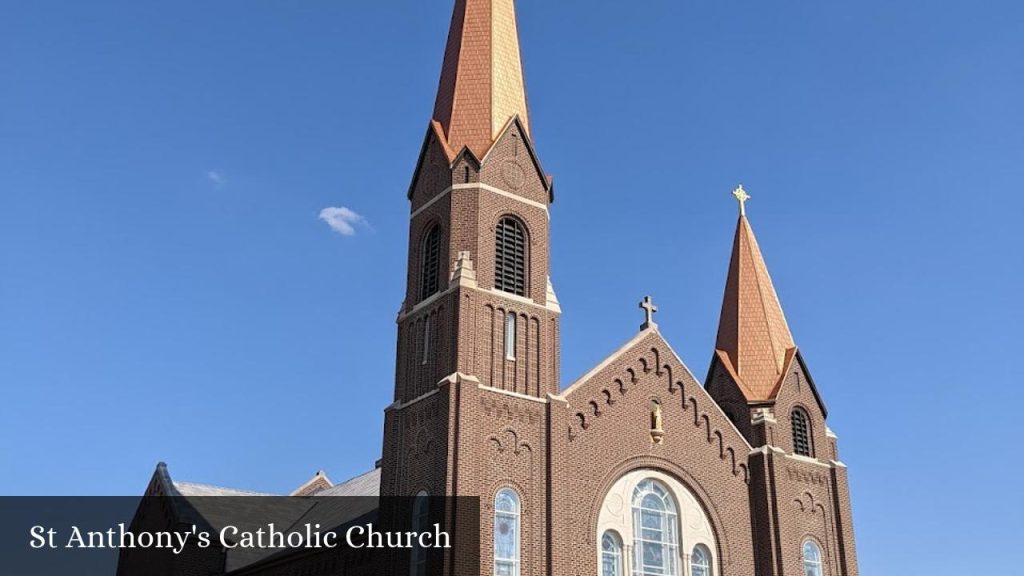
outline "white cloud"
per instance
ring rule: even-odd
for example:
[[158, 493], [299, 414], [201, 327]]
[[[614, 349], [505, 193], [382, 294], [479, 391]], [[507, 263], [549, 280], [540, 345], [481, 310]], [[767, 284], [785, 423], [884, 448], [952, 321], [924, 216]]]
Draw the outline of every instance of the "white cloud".
[[227, 179], [225, 175], [221, 171], [217, 170], [209, 170], [206, 175], [207, 179], [217, 187], [222, 187], [227, 183]]
[[319, 215], [319, 219], [327, 223], [333, 231], [345, 236], [352, 236], [356, 234], [356, 226], [368, 226], [366, 219], [362, 216], [348, 208], [344, 207], [330, 207], [322, 209]]

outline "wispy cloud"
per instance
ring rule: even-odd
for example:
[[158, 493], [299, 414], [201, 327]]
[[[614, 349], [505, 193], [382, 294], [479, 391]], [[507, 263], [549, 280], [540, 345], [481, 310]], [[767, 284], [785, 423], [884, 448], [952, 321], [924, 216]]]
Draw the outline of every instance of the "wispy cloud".
[[368, 223], [365, 218], [347, 207], [329, 207], [322, 210], [319, 215], [319, 219], [327, 223], [333, 231], [344, 236], [354, 236], [357, 231], [357, 226], [367, 227]]
[[222, 187], [227, 184], [227, 179], [223, 172], [219, 170], [209, 170], [206, 174], [207, 179], [216, 187]]

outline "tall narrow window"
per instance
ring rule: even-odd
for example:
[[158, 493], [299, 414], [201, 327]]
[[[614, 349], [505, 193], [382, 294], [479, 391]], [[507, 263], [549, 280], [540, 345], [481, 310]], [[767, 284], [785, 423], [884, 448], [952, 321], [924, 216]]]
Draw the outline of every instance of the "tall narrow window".
[[676, 565], [679, 543], [678, 538], [676, 505], [672, 497], [664, 485], [652, 479], [646, 479], [638, 484], [634, 491], [632, 504], [634, 537], [633, 576], [673, 576], [677, 574]]
[[[428, 525], [429, 511], [429, 499], [428, 495], [425, 491], [421, 491], [415, 498], [413, 505], [411, 531], [421, 533], [426, 531]], [[411, 551], [410, 560], [410, 576], [426, 576], [427, 557], [426, 550], [414, 540], [415, 544]]]
[[811, 540], [807, 540], [803, 546], [803, 560], [805, 576], [823, 576], [822, 560], [820, 550], [817, 544]]
[[510, 312], [506, 315], [505, 328], [505, 356], [507, 360], [516, 360], [517, 321], [515, 313]]
[[601, 545], [601, 576], [623, 576], [622, 558], [622, 545], [621, 540], [615, 532], [608, 531], [603, 534]]
[[697, 545], [693, 550], [691, 558], [691, 572], [692, 576], [712, 576], [711, 559], [710, 553], [704, 545]]
[[795, 454], [809, 457], [813, 455], [809, 418], [803, 410], [799, 408], [795, 408], [791, 414], [791, 420], [793, 440], [793, 449]]
[[495, 503], [494, 534], [494, 576], [520, 576], [520, 500], [518, 494], [510, 489], [503, 489], [496, 494]]
[[525, 230], [520, 221], [512, 217], [504, 217], [498, 223], [496, 230], [495, 286], [498, 290], [524, 296], [526, 289], [526, 241]]
[[431, 316], [428, 315], [424, 322], [423, 349], [423, 353], [422, 364], [427, 365], [430, 353], [432, 322]]
[[436, 293], [439, 288], [440, 256], [441, 233], [439, 225], [434, 225], [424, 238], [422, 247], [421, 276], [421, 300], [425, 299]]

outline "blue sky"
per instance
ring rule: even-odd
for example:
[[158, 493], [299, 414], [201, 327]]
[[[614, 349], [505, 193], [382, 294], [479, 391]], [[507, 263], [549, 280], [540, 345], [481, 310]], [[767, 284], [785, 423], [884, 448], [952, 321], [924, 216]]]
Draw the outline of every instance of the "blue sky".
[[[741, 181], [753, 197], [748, 209], [792, 328], [826, 401], [850, 472], [863, 574], [1008, 574], [1022, 533], [1018, 413], [1024, 401], [1020, 357], [1023, 271], [1017, 222], [1024, 211], [1024, 5], [1011, 1], [732, 2], [519, 0], [520, 24], [536, 147], [558, 185], [553, 217], [553, 279], [563, 307], [562, 384], [572, 381], [633, 335], [642, 319], [636, 303], [645, 293], [655, 296], [662, 330], [698, 378], [703, 378], [711, 354], [737, 208], [728, 193]], [[166, 460], [176, 478], [274, 492], [289, 491], [322, 467], [336, 481], [369, 469], [378, 456], [383, 409], [392, 396], [396, 312], [402, 300], [408, 207], [405, 195], [433, 102], [451, 7], [450, 0], [139, 2], [1, 2], [0, 9], [0, 494], [134, 494], [142, 490], [157, 461]], [[327, 208], [346, 208], [351, 235], [335, 232], [318, 216]]]

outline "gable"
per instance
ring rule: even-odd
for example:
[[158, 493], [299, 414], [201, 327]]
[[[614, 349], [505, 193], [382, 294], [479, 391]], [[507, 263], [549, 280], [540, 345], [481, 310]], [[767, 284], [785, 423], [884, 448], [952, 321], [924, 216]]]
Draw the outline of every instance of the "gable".
[[[721, 454], [729, 450], [735, 458], [745, 460], [751, 446], [717, 403], [699, 383], [668, 343], [655, 328], [641, 332], [585, 375], [568, 387], [559, 397], [567, 402], [569, 410], [572, 414], [570, 436], [583, 434], [610, 412], [621, 409], [622, 404], [638, 402], [647, 408], [653, 399], [662, 404], [666, 419], [686, 420], [693, 426], [702, 428], [709, 443], [717, 443]], [[628, 425], [643, 430], [647, 424], [641, 419], [636, 419]]]
[[427, 129], [410, 185], [407, 194], [408, 199], [412, 200], [415, 207], [423, 202], [431, 196], [444, 190], [452, 184], [452, 166], [456, 159], [456, 155], [448, 146], [440, 132], [440, 128], [437, 122], [431, 122]]
[[552, 183], [544, 171], [529, 134], [517, 115], [509, 120], [499, 134], [494, 143], [484, 155], [480, 162], [482, 169], [482, 181], [490, 185], [516, 193], [542, 204], [549, 204], [554, 202]]
[[787, 356], [786, 368], [773, 395], [777, 402], [784, 402], [787, 406], [795, 402], [805, 405], [814, 405], [819, 409], [822, 418], [827, 418], [828, 410], [822, 398], [801, 354], [798, 349], [794, 349], [793, 353]]

